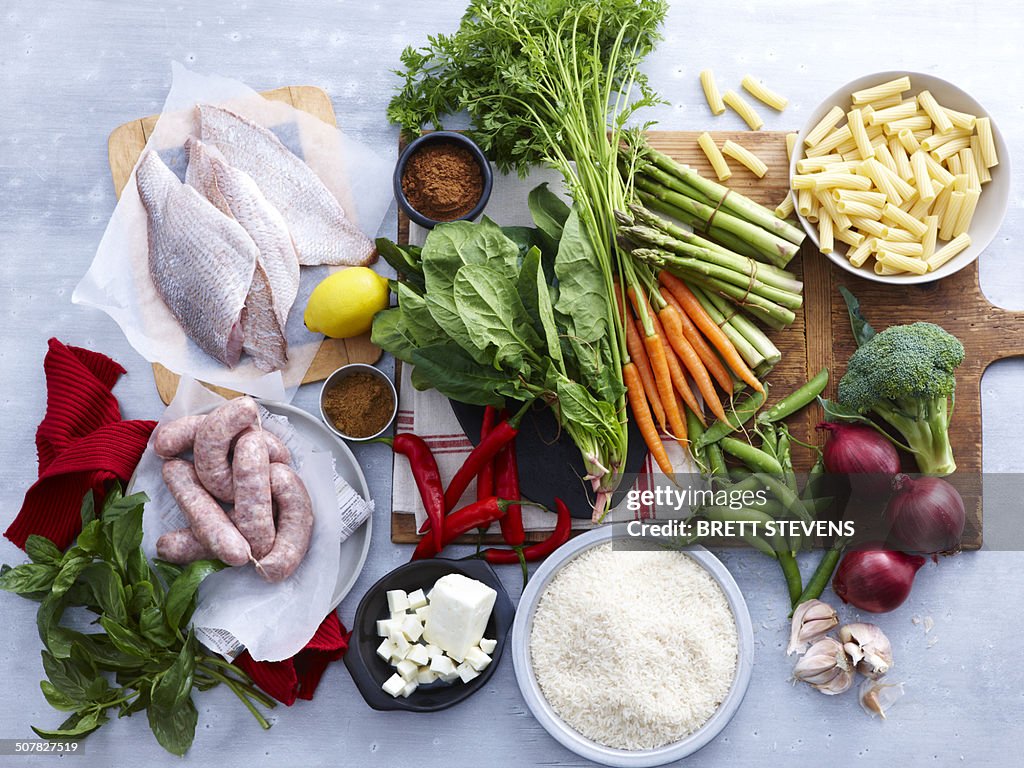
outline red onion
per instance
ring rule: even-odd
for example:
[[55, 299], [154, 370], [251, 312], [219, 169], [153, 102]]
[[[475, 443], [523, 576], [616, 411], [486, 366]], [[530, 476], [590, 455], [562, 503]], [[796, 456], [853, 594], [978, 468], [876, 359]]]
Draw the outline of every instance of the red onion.
[[926, 561], [924, 557], [882, 549], [879, 543], [864, 545], [870, 548], [851, 551], [845, 555], [836, 572], [832, 583], [833, 591], [845, 602], [868, 612], [882, 613], [893, 610], [904, 602], [911, 590], [915, 574]]
[[904, 474], [899, 474], [893, 480], [892, 486], [894, 491], [885, 510], [884, 517], [899, 544], [909, 550], [929, 553], [944, 552], [958, 549], [965, 525], [965, 508], [962, 498], [955, 487], [941, 478], [924, 476], [914, 479]]
[[900, 461], [895, 447], [874, 428], [861, 424], [833, 423], [818, 424], [818, 429], [825, 429], [830, 433], [823, 450], [825, 469], [831, 473], [847, 475], [856, 491], [870, 497], [884, 497], [890, 489], [892, 476], [900, 472]]

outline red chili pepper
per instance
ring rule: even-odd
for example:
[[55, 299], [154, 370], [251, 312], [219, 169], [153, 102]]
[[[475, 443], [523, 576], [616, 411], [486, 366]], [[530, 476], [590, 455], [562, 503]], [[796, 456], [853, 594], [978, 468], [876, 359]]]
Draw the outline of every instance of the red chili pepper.
[[441, 548], [435, 548], [433, 537], [425, 537], [421, 538], [412, 556], [412, 560], [426, 559], [436, 555], [459, 536], [475, 528], [488, 525], [505, 514], [510, 502], [493, 496], [486, 499], [468, 505], [448, 516], [444, 522], [444, 533]]
[[418, 436], [412, 433], [400, 433], [395, 435], [391, 442], [394, 451], [407, 457], [427, 515], [427, 521], [431, 523], [432, 533], [431, 540], [438, 551], [443, 547], [443, 538], [445, 526], [445, 514], [443, 486], [435, 458], [426, 443]]
[[[476, 497], [479, 502], [493, 495], [498, 495], [504, 498], [519, 498], [518, 490], [512, 497], [496, 493], [495, 486], [495, 461], [485, 462], [476, 478]], [[497, 409], [489, 405], [485, 409], [481, 426], [480, 439], [484, 440], [493, 429], [497, 416]], [[479, 529], [481, 534], [486, 533], [486, 526]]]
[[[517, 499], [521, 498], [515, 444], [514, 439], [501, 448], [494, 460], [494, 493], [501, 498], [510, 499]], [[523, 545], [525, 535], [522, 519], [521, 504], [512, 504], [500, 522], [502, 535], [505, 542], [513, 547]]]
[[[523, 559], [530, 562], [539, 560], [546, 557], [559, 547], [568, 541], [571, 531], [572, 518], [569, 509], [560, 498], [556, 498], [555, 502], [558, 515], [555, 529], [547, 539], [521, 548]], [[484, 560], [492, 564], [512, 564], [520, 562], [519, 551], [512, 549], [491, 548], [483, 551]]]

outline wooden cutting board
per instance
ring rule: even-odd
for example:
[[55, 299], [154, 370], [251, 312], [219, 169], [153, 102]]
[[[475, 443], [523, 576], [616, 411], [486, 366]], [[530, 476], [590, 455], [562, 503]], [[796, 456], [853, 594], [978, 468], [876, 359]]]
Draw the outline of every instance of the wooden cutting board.
[[[153, 115], [126, 123], [114, 129], [108, 140], [108, 156], [115, 192], [119, 197], [160, 116]], [[325, 338], [302, 380], [303, 384], [323, 380], [340, 366], [350, 363], [375, 363], [381, 356], [381, 349], [372, 343], [368, 333], [349, 339], [331, 339]], [[333, 106], [326, 92], [314, 86], [289, 86], [261, 93], [265, 98], [286, 103], [311, 114], [333, 126], [336, 122]], [[152, 367], [158, 392], [165, 405], [173, 399], [180, 376], [155, 362]], [[233, 397], [239, 393], [210, 385], [211, 389], [226, 397]]]
[[[977, 262], [941, 281], [923, 285], [892, 285], [872, 282], [853, 275], [832, 264], [808, 239], [789, 267], [804, 279], [804, 306], [793, 325], [782, 331], [768, 333], [784, 357], [768, 378], [772, 387], [769, 405], [805, 382], [823, 367], [828, 367], [832, 375], [826, 395], [832, 397], [855, 347], [844, 302], [837, 288], [845, 285], [860, 299], [863, 313], [876, 329], [916, 321], [932, 321], [963, 340], [967, 357], [957, 373], [958, 386], [950, 434], [958, 469], [958, 483], [967, 503], [967, 522], [963, 542], [964, 550], [980, 549], [982, 541], [982, 506], [980, 477], [982, 466], [981, 378], [986, 368], [997, 359], [1024, 355], [1024, 312], [1013, 312], [993, 306], [980, 291]], [[756, 153], [769, 167], [766, 177], [758, 179], [736, 162], [729, 162], [734, 174], [727, 185], [772, 208], [788, 193], [788, 166], [784, 132], [743, 132], [711, 132], [719, 146], [729, 138]], [[714, 179], [713, 172], [697, 142], [698, 132], [653, 131], [648, 136], [652, 146]], [[788, 421], [795, 437], [811, 444], [821, 444], [824, 438], [813, 428], [823, 419], [820, 408], [814, 404]], [[392, 540], [398, 542], [417, 541], [412, 514], [392, 514]], [[794, 460], [798, 471], [806, 471], [812, 462], [812, 451], [794, 444]], [[399, 214], [399, 241], [408, 242], [408, 220]]]

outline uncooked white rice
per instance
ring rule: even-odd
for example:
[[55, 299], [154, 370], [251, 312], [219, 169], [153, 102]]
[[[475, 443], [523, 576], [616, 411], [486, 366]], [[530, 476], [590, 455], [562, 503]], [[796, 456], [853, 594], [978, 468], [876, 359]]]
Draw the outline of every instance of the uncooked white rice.
[[735, 674], [737, 659], [737, 630], [726, 596], [711, 575], [691, 557], [675, 551], [613, 551], [610, 542], [584, 552], [561, 569], [542, 594], [535, 613], [530, 640], [531, 661], [541, 690], [558, 715], [580, 734], [609, 747], [630, 750], [655, 748], [678, 741], [703, 726], [727, 695]]

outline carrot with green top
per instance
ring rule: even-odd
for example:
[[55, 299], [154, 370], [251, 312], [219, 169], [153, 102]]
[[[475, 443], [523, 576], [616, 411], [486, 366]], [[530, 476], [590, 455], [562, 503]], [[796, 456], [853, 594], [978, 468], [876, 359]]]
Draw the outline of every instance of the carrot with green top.
[[686, 339], [681, 326], [681, 322], [675, 308], [669, 305], [662, 312], [662, 319], [665, 323], [666, 335], [675, 351], [693, 378], [707, 406], [719, 420], [726, 418], [723, 406], [706, 368], [693, 348]]
[[647, 446], [658, 465], [665, 474], [669, 475], [673, 474], [673, 468], [654, 422], [636, 364], [630, 360], [622, 367], [622, 372], [628, 400], [633, 413], [634, 420]]
[[669, 305], [675, 307], [681, 322], [682, 331], [698, 356], [718, 385], [727, 393], [732, 393], [734, 389], [734, 382], [732, 376], [713, 349], [709, 346], [703, 336], [683, 310], [677, 299], [663, 286], [659, 292]]
[[635, 323], [629, 308], [623, 304], [620, 285], [615, 284], [615, 293], [617, 306], [623, 309], [622, 316], [622, 322], [626, 334], [627, 350], [631, 359], [635, 365], [651, 410], [660, 430], [664, 432], [666, 428], [665, 410], [662, 405], [652, 369]]

